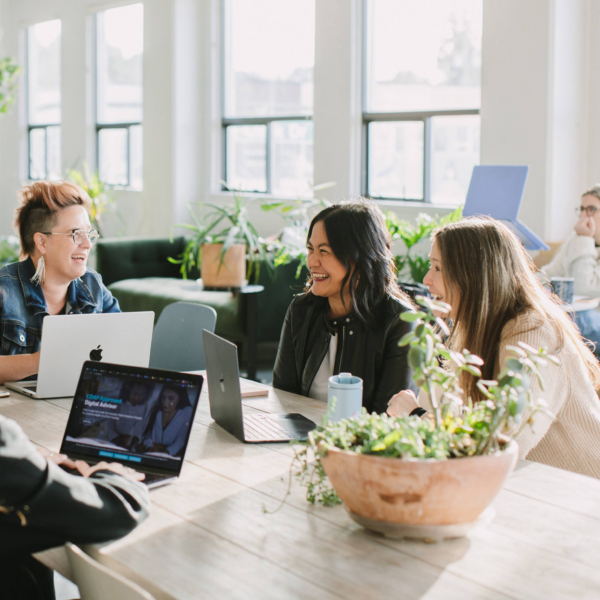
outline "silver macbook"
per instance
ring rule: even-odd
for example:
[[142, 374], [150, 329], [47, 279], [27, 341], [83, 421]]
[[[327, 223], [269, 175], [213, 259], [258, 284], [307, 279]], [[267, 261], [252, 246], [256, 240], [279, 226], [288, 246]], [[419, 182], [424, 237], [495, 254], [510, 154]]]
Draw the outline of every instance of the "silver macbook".
[[243, 442], [252, 443], [301, 441], [307, 439], [309, 433], [317, 426], [314, 422], [298, 413], [271, 414], [267, 413], [247, 415], [243, 414], [237, 351], [237, 346], [206, 330], [203, 330], [203, 339], [206, 363], [206, 371], [209, 393], [210, 416], [224, 429]]
[[39, 368], [37, 381], [6, 382], [5, 387], [37, 399], [74, 396], [83, 363], [87, 360], [148, 368], [154, 322], [154, 312], [141, 312], [46, 316], [43, 321]]

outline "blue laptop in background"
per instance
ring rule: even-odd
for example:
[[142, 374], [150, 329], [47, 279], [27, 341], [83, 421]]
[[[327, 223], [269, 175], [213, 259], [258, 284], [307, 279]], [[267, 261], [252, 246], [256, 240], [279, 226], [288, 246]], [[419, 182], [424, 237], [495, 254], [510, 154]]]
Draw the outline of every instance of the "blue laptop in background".
[[511, 229], [522, 242], [526, 250], [550, 250], [549, 246], [542, 241], [535, 233], [518, 220], [518, 215], [529, 170], [529, 166], [513, 166], [481, 165], [474, 168], [463, 212], [464, 217], [479, 215], [485, 215], [501, 221]]

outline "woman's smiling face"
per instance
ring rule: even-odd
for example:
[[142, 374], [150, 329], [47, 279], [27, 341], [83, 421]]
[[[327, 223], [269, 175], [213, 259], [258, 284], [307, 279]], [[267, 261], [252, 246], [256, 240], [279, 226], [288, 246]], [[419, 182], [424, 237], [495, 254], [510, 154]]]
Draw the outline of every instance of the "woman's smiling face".
[[[81, 244], [75, 244], [71, 235], [50, 235], [45, 237], [45, 251], [44, 256], [46, 264], [47, 274], [51, 274], [53, 278], [69, 282], [83, 276], [86, 272], [86, 264], [92, 245], [87, 237]], [[79, 204], [62, 209], [57, 213], [55, 225], [51, 229], [52, 233], [71, 234], [76, 230], [90, 231], [91, 227], [89, 217], [84, 207]]]
[[314, 226], [307, 247], [308, 252], [307, 263], [311, 273], [312, 279], [312, 286], [311, 290], [314, 295], [330, 298], [335, 297], [339, 298], [343, 280], [346, 276], [348, 271], [341, 262], [337, 259], [332, 250], [328, 239], [323, 221], [318, 221]]
[[423, 282], [428, 288], [434, 299], [450, 304], [452, 307], [449, 317], [455, 320], [458, 310], [460, 296], [457, 290], [447, 290], [442, 271], [441, 255], [436, 240], [434, 239], [429, 257], [430, 261], [430, 268], [423, 280]]

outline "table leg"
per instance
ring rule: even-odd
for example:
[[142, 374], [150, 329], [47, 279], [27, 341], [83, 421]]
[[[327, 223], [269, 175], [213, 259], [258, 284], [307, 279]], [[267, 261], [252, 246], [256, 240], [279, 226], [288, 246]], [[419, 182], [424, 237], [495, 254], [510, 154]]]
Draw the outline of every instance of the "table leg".
[[246, 302], [247, 351], [247, 379], [256, 380], [257, 360], [257, 293], [245, 294]]

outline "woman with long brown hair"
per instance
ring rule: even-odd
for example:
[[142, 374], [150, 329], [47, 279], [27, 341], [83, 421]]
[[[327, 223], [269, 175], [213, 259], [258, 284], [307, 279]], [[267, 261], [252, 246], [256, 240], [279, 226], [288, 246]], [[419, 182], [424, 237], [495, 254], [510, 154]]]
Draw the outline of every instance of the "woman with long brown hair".
[[[516, 236], [504, 225], [492, 219], [471, 218], [443, 227], [434, 232], [430, 257], [431, 267], [424, 281], [433, 295], [451, 305], [452, 331], [447, 343], [454, 350], [467, 349], [483, 359], [482, 379], [495, 379], [511, 353], [508, 347], [522, 341], [535, 348], [545, 348], [560, 360], [560, 366], [549, 364], [541, 370], [545, 391], [533, 384], [533, 394], [544, 399], [555, 416], [554, 420], [542, 413], [536, 415], [534, 427], [525, 429], [518, 439], [521, 457], [565, 469], [600, 478], [600, 402], [596, 391], [600, 388], [600, 365], [567, 315], [545, 290], [535, 276], [535, 267]], [[417, 400], [411, 392], [406, 391], [393, 396], [387, 412], [394, 415], [406, 414], [418, 407]], [[465, 373], [461, 382], [465, 397], [477, 401], [482, 399], [476, 385], [476, 378]], [[418, 400], [425, 406], [429, 400], [422, 391]]]

